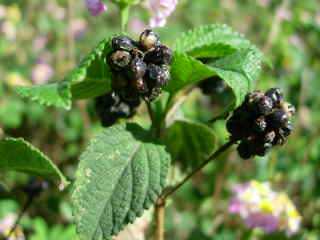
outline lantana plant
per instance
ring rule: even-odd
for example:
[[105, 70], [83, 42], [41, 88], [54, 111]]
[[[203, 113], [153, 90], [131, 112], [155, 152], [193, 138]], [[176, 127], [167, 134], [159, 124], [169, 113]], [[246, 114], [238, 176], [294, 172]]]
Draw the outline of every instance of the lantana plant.
[[[74, 219], [80, 240], [106, 240], [119, 234], [122, 229], [142, 215], [146, 209], [154, 207], [156, 225], [154, 235], [157, 240], [164, 240], [164, 217], [167, 200], [197, 173], [237, 143], [240, 156], [245, 159], [265, 155], [273, 146], [284, 145], [293, 128], [290, 120], [294, 114], [294, 108], [284, 100], [281, 90], [275, 88], [265, 91], [253, 91], [255, 82], [258, 78], [264, 58], [262, 52], [241, 34], [224, 25], [216, 24], [201, 26], [182, 34], [171, 47], [163, 43], [156, 30], [148, 28], [141, 33], [139, 39], [134, 39], [124, 33], [129, 19], [130, 7], [136, 4], [143, 4], [138, 0], [116, 0], [110, 1], [86, 0], [85, 4], [92, 15], [96, 17], [106, 11], [108, 3], [116, 3], [121, 13], [121, 30], [114, 36], [103, 39], [62, 81], [28, 87], [17, 87], [17, 91], [21, 96], [48, 106], [52, 106], [69, 110], [78, 99], [95, 100], [96, 112], [104, 128], [93, 138], [79, 158], [79, 164], [75, 179], [70, 183], [48, 157], [23, 139], [7, 138], [0, 141], [0, 167], [10, 170], [22, 171], [57, 182], [61, 191], [71, 187]], [[214, 120], [204, 123], [177, 118], [177, 111], [193, 89], [200, 86], [204, 92], [209, 92], [211, 84], [203, 90], [203, 80], [212, 83], [223, 83], [232, 95], [222, 114], [215, 119], [225, 120], [230, 137], [220, 146], [216, 146], [215, 133], [210, 126]], [[283, 210], [285, 206], [293, 208], [290, 204], [279, 205], [280, 209], [270, 209], [271, 212], [280, 211], [274, 220], [278, 223], [273, 225], [249, 223], [255, 213], [260, 214], [265, 207], [259, 206], [262, 210], [253, 213], [242, 193], [252, 188], [251, 183], [250, 188], [238, 192], [230, 208], [232, 212], [240, 214], [250, 227], [260, 226], [268, 231], [279, 229], [293, 234], [297, 228], [288, 217], [285, 224], [280, 226], [280, 214], [291, 214], [290, 210]], [[164, 26], [178, 4], [178, 0], [151, 0], [146, 3], [150, 13], [150, 27]], [[182, 155], [187, 166], [182, 181], [173, 184], [166, 181], [170, 167], [180, 161]], [[142, 126], [138, 124], [133, 116], [144, 113], [135, 110], [139, 107], [144, 108], [149, 116], [149, 124]], [[34, 187], [28, 190], [31, 199], [46, 189], [36, 180]], [[190, 144], [190, 138], [204, 147], [196, 148]], [[279, 203], [284, 199], [267, 189]], [[240, 205], [236, 209], [235, 202]]]

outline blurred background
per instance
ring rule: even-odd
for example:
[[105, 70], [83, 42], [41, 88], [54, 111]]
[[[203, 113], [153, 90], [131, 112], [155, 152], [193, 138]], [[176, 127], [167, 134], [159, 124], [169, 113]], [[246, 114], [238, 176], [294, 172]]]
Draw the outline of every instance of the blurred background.
[[[286, 146], [273, 151], [266, 157], [243, 162], [233, 150], [225, 154], [219, 164], [212, 164], [179, 191], [169, 203], [166, 212], [166, 239], [196, 240], [267, 239], [286, 239], [285, 234], [267, 235], [258, 230], [248, 230], [238, 217], [228, 213], [232, 185], [254, 179], [260, 181], [269, 181], [275, 189], [286, 192], [295, 204], [302, 217], [302, 222], [299, 234], [289, 239], [320, 240], [320, 93], [320, 43], [320, 0], [238, 0], [180, 0], [176, 10], [170, 17], [166, 26], [158, 30], [163, 41], [171, 47], [175, 38], [185, 31], [203, 24], [222, 23], [230, 25], [233, 29], [242, 33], [262, 50], [272, 66], [265, 65], [255, 88], [265, 90], [270, 87], [279, 86], [285, 93], [288, 100], [296, 106], [298, 113], [294, 123], [295, 129]], [[85, 7], [84, 1], [68, 0], [0, 0], [0, 136], [23, 137], [39, 148], [49, 156], [69, 178], [73, 179], [79, 155], [92, 135], [101, 128], [94, 113], [92, 101], [78, 101], [70, 111], [48, 108], [20, 98], [14, 91], [14, 85], [30, 85], [62, 80], [67, 72], [102, 39], [119, 31], [120, 27], [118, 9], [109, 2], [107, 12], [98, 17], [92, 17]], [[55, 186], [51, 186], [36, 199], [23, 218], [17, 231], [23, 231], [26, 240], [63, 240], [76, 239], [68, 192], [60, 192]], [[28, 176], [18, 173], [0, 173], [0, 231], [5, 232], [24, 204], [26, 197], [21, 189], [29, 180]], [[230, 95], [227, 90], [219, 88], [208, 96], [203, 95], [200, 91], [195, 90], [182, 107], [181, 113], [186, 118], [205, 122], [222, 111], [230, 99]], [[148, 212], [138, 223], [129, 227], [117, 240], [142, 239], [150, 239], [152, 213]], [[135, 37], [149, 20], [149, 12], [142, 6], [133, 7], [129, 30]], [[217, 143], [223, 143], [227, 137], [223, 120], [212, 125], [217, 134]], [[174, 182], [181, 174], [184, 165], [182, 161], [171, 171], [170, 180]], [[133, 119], [142, 123], [146, 122], [145, 109], [140, 109], [141, 114]]]

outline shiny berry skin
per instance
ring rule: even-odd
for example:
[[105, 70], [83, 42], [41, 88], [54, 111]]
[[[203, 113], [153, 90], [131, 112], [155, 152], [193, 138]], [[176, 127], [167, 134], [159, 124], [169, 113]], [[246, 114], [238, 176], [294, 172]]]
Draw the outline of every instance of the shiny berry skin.
[[244, 159], [248, 159], [253, 155], [251, 151], [250, 142], [246, 140], [242, 140], [244, 141], [241, 141], [237, 148], [238, 153], [241, 158]]
[[143, 49], [148, 50], [155, 47], [159, 44], [159, 37], [154, 31], [150, 29], [147, 29], [141, 33], [140, 38], [140, 45], [141, 45]]
[[165, 67], [161, 67], [157, 65], [153, 64], [149, 64], [148, 67], [147, 77], [148, 79], [147, 81], [149, 86], [152, 88], [153, 86], [157, 87], [161, 87], [166, 85], [170, 78], [170, 74], [169, 69]]
[[284, 137], [288, 137], [291, 133], [293, 129], [292, 123], [289, 120], [285, 126], [280, 128], [279, 130], [279, 134]]
[[136, 79], [132, 79], [132, 84], [135, 89], [140, 93], [144, 93], [148, 92], [148, 87], [144, 79], [143, 78], [140, 78]]
[[210, 95], [223, 93], [226, 90], [227, 86], [223, 80], [219, 77], [217, 76], [213, 76], [213, 77], [206, 79], [202, 81], [198, 84], [198, 86], [201, 90], [203, 94]]
[[273, 143], [276, 137], [276, 133], [273, 131], [269, 131], [271, 132], [266, 133], [264, 137], [263, 141], [267, 143]]
[[46, 181], [34, 178], [31, 178], [27, 184], [27, 185], [23, 187], [23, 191], [30, 196], [32, 196], [34, 197], [39, 195], [40, 193], [49, 188], [49, 183]]
[[273, 102], [274, 106], [278, 106], [282, 103], [283, 99], [283, 95], [282, 91], [278, 88], [272, 88], [267, 91], [266, 91], [265, 95], [269, 97]]
[[134, 115], [137, 102], [131, 102], [135, 104], [134, 105], [130, 102], [123, 100], [116, 92], [112, 92], [96, 98], [95, 104], [96, 110], [97, 113], [101, 122], [104, 127], [108, 127], [114, 124], [120, 118], [128, 118]]
[[158, 45], [160, 46], [157, 46], [153, 49], [149, 51], [145, 54], [144, 60], [149, 63], [160, 64], [165, 64], [169, 65], [172, 61], [172, 56], [173, 54], [171, 49], [163, 45]]
[[252, 103], [254, 112], [258, 115], [266, 115], [272, 112], [273, 108], [273, 103], [271, 99], [268, 97], [264, 96], [254, 101], [254, 103]]
[[283, 127], [284, 127], [288, 124], [289, 118], [288, 120], [288, 115], [282, 110], [276, 110], [266, 117], [268, 118], [268, 124], [271, 128], [276, 129]]
[[255, 145], [255, 154], [262, 157], [265, 156], [272, 147], [272, 144], [270, 143], [264, 143], [260, 144], [259, 143], [256, 147]]
[[258, 118], [254, 121], [253, 129], [255, 132], [260, 133], [264, 132], [266, 130], [267, 126], [267, 124], [265, 119], [263, 116]]
[[293, 116], [296, 112], [296, 111], [295, 107], [291, 104], [287, 102], [283, 102], [281, 105], [281, 109], [285, 112], [286, 112], [289, 117]]
[[254, 91], [252, 92], [247, 94], [245, 100], [245, 104], [249, 105], [253, 103], [254, 102], [258, 101], [260, 98], [264, 97], [264, 96], [263, 92], [259, 91]]
[[116, 50], [118, 51], [113, 52], [108, 59], [109, 59], [109, 63], [111, 68], [116, 71], [120, 71], [127, 67], [131, 61], [131, 56], [129, 52], [120, 50]]
[[129, 69], [129, 77], [132, 79], [138, 79], [143, 78], [143, 77], [145, 74], [147, 69], [147, 65], [146, 64], [143, 60], [143, 59], [137, 57], [135, 58], [134, 58], [130, 64]]
[[112, 46], [113, 50], [123, 50], [130, 51], [135, 48], [137, 44], [130, 38], [125, 36], [117, 36], [119, 37], [114, 37], [112, 40]]

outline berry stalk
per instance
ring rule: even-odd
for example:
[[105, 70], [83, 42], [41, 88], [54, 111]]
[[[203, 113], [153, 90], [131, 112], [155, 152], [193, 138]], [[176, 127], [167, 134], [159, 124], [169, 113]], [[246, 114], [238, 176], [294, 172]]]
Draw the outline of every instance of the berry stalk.
[[165, 200], [171, 195], [173, 194], [181, 187], [190, 179], [197, 173], [202, 170], [205, 166], [218, 157], [233, 145], [236, 141], [232, 140], [230, 140], [219, 148], [219, 149], [209, 156], [207, 160], [206, 160], [189, 174], [179, 183], [174, 187], [170, 189], [161, 196], [162, 199]]

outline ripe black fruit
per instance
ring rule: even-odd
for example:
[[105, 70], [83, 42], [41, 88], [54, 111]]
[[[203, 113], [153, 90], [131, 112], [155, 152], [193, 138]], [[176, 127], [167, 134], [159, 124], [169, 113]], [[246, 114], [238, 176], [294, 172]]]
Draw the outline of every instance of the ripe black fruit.
[[123, 50], [130, 51], [134, 49], [137, 45], [137, 43], [132, 40], [132, 39], [126, 36], [117, 36], [119, 37], [114, 37], [112, 40], [112, 48], [115, 50]]
[[145, 54], [144, 60], [149, 63], [160, 64], [170, 64], [172, 60], [172, 56], [173, 54], [171, 49], [163, 45], [159, 45], [149, 51]]
[[270, 98], [266, 96], [262, 96], [261, 98], [258, 98], [253, 101], [252, 106], [253, 111], [258, 115], [266, 115], [272, 112], [273, 107], [273, 103], [271, 99]]
[[147, 66], [145, 62], [140, 58], [137, 57], [133, 59], [130, 65], [129, 72], [129, 77], [132, 79], [141, 79], [145, 75], [147, 68]]
[[116, 71], [118, 71], [122, 70], [126, 67], [128, 66], [131, 61], [131, 57], [130, 53], [125, 51], [119, 50], [116, 51], [110, 55], [109, 59], [109, 63], [112, 69]]
[[140, 38], [140, 43], [142, 47], [144, 50], [148, 50], [155, 47], [159, 44], [159, 37], [154, 31], [150, 29], [147, 29], [141, 33]]
[[254, 121], [253, 129], [258, 133], [261, 133], [265, 131], [267, 127], [267, 124], [265, 120], [264, 116], [262, 116], [258, 118]]
[[127, 101], [115, 92], [112, 92], [105, 95], [101, 96], [97, 98], [95, 103], [96, 111], [98, 115], [103, 126], [107, 127], [112, 125], [120, 118], [127, 118], [132, 117], [135, 112], [135, 108], [140, 104], [140, 100], [138, 99], [130, 101]]
[[38, 195], [49, 187], [49, 183], [46, 181], [34, 178], [31, 178], [27, 184], [27, 185], [23, 187], [23, 191], [29, 195], [34, 197]]
[[266, 91], [265, 95], [269, 97], [273, 102], [274, 106], [278, 106], [282, 103], [283, 99], [283, 95], [282, 91], [278, 88], [272, 88], [267, 91]]
[[230, 139], [233, 141], [240, 141], [238, 148], [238, 152], [242, 158], [246, 159], [253, 155], [263, 156], [275, 145], [283, 145], [291, 133], [293, 129], [290, 119], [295, 114], [295, 108], [290, 104], [283, 101], [283, 96], [280, 90], [276, 88], [268, 90], [265, 94], [261, 91], [257, 91], [250, 93], [247, 95], [243, 104], [236, 109], [228, 120], [226, 126], [229, 133], [231, 134]]
[[149, 64], [148, 67], [148, 75], [147, 73], [148, 81], [148, 85], [150, 85], [152, 87], [161, 87], [166, 85], [170, 78], [170, 74], [169, 70], [165, 66], [163, 67], [153, 64]]
[[251, 148], [250, 144], [251, 144], [249, 141], [245, 140], [246, 141], [241, 141], [237, 148], [237, 150], [239, 154], [240, 157], [244, 159], [249, 159], [252, 155]]
[[206, 79], [202, 81], [198, 84], [198, 87], [201, 89], [202, 93], [207, 95], [218, 94], [222, 93], [226, 90], [227, 86], [224, 81], [220, 77], [216, 76], [213, 76], [213, 77]]
[[268, 117], [268, 123], [270, 127], [274, 129], [277, 128], [285, 127], [288, 123], [289, 119], [287, 114], [282, 110], [275, 110], [275, 111], [271, 113]]

